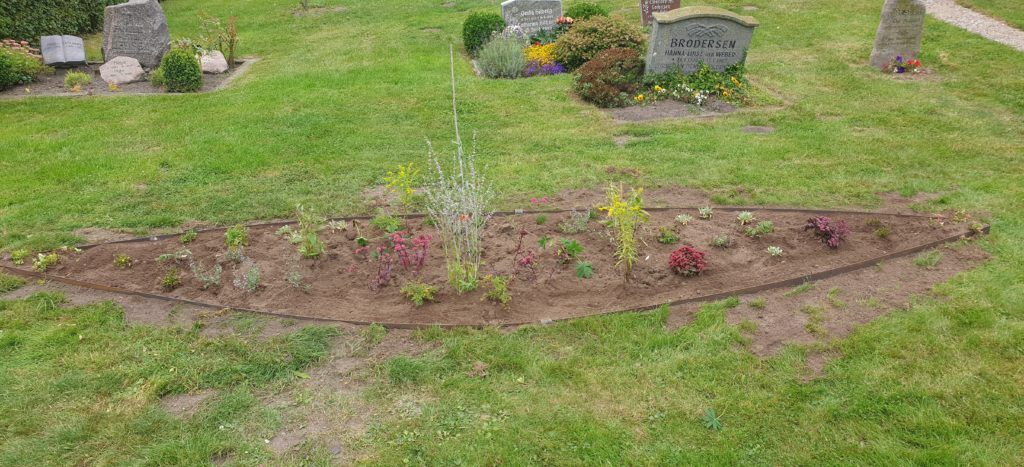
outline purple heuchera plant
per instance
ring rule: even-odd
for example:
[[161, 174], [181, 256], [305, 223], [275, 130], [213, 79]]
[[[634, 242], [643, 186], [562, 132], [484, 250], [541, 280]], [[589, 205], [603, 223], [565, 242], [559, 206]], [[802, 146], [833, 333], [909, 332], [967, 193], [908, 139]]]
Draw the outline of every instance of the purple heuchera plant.
[[835, 221], [827, 216], [819, 216], [808, 219], [805, 230], [814, 230], [815, 235], [819, 237], [825, 244], [834, 249], [839, 247], [840, 243], [846, 239], [850, 232], [846, 222], [842, 220]]
[[554, 75], [564, 73], [566, 71], [563, 65], [556, 63], [541, 65], [536, 61], [531, 61], [528, 65], [524, 73], [526, 77], [541, 75]]

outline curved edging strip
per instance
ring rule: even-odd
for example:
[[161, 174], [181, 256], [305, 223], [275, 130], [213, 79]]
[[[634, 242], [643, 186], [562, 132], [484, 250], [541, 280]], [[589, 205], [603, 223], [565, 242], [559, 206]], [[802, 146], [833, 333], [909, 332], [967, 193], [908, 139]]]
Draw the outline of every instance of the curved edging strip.
[[[719, 300], [733, 296], [751, 294], [779, 288], [796, 286], [802, 283], [821, 280], [874, 265], [879, 262], [905, 256], [964, 238], [974, 237], [980, 233], [990, 233], [990, 225], [985, 225], [979, 232], [968, 228], [960, 233], [874, 258], [840, 267], [812, 274], [799, 276], [759, 285], [639, 307], [602, 312], [589, 313], [571, 317], [554, 319], [550, 321], [562, 321], [595, 316], [655, 310], [663, 306], [674, 306]], [[0, 265], [1, 269], [20, 276], [57, 282], [100, 291], [147, 298], [211, 309], [227, 309], [263, 315], [295, 319], [334, 322], [361, 325], [379, 324], [389, 329], [423, 329], [437, 326], [448, 329], [463, 327], [512, 327], [550, 322], [546, 320], [539, 322], [518, 322], [494, 324], [468, 325], [405, 323], [379, 323], [355, 320], [321, 318], [262, 310], [233, 307], [143, 292], [132, 291], [88, 282]], [[814, 211], [780, 208], [775, 211], [799, 211], [811, 214], [820, 213], [856, 213], [849, 211]], [[151, 240], [147, 238], [110, 243], [121, 243]], [[290, 222], [280, 222], [260, 225], [269, 226], [286, 224]], [[905, 215], [893, 214], [897, 216], [912, 217], [926, 217]], [[565, 212], [555, 210], [542, 212]]]

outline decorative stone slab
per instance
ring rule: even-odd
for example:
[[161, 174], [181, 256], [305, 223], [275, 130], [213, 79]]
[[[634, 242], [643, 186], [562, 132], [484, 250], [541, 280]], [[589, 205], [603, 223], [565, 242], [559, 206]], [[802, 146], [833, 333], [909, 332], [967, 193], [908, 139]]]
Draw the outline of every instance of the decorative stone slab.
[[641, 20], [642, 26], [650, 26], [653, 21], [653, 13], [671, 11], [680, 7], [680, 0], [640, 0], [639, 3], [641, 15]]
[[880, 22], [877, 32], [872, 53], [870, 57], [870, 63], [873, 67], [880, 68], [892, 62], [899, 55], [906, 60], [917, 58], [920, 52], [924, 21], [926, 10], [925, 5], [919, 0], [886, 0], [883, 6]]
[[754, 29], [760, 24], [751, 16], [742, 16], [720, 8], [701, 6], [678, 9], [663, 13], [653, 13], [654, 20], [646, 62], [646, 73], [664, 72], [679, 67], [685, 73], [693, 73], [702, 61], [716, 71], [724, 71], [727, 67], [744, 61], [752, 39]]
[[561, 0], [508, 0], [501, 3], [502, 15], [508, 26], [517, 26], [529, 35], [541, 30], [554, 28], [556, 20], [563, 15], [563, 6]]
[[157, 67], [164, 54], [168, 51], [170, 39], [165, 15], [157, 0], [130, 0], [126, 3], [117, 5], [107, 6], [104, 13], [103, 50], [104, 57], [108, 61], [116, 57], [125, 56], [137, 59], [142, 66], [149, 68]]
[[144, 80], [145, 72], [141, 66], [139, 61], [131, 57], [121, 56], [116, 57], [105, 63], [99, 68], [101, 77], [107, 84], [121, 85]]
[[86, 57], [83, 40], [79, 37], [67, 35], [52, 35], [48, 36], [42, 36], [40, 40], [40, 48], [45, 65], [59, 68], [63, 68], [86, 64]]
[[229, 67], [227, 61], [221, 51], [211, 51], [202, 55], [200, 59], [202, 72], [209, 74], [218, 74], [226, 72]]

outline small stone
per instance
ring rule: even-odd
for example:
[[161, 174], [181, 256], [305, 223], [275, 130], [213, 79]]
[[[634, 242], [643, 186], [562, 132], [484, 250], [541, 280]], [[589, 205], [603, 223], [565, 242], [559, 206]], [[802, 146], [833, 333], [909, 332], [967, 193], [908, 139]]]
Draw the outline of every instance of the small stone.
[[114, 85], [121, 85], [144, 80], [145, 73], [139, 61], [135, 58], [124, 56], [118, 56], [103, 64], [100, 68], [100, 73], [101, 77], [106, 83]]
[[219, 51], [211, 51], [202, 55], [200, 62], [201, 61], [202, 72], [209, 74], [218, 74], [226, 72], [229, 67], [224, 55]]

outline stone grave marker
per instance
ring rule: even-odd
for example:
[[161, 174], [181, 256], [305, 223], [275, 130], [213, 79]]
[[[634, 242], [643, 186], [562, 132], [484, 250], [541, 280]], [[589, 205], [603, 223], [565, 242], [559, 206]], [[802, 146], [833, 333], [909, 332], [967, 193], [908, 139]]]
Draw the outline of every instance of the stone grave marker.
[[714, 71], [723, 71], [731, 65], [743, 62], [751, 42], [754, 30], [760, 24], [752, 17], [739, 15], [721, 8], [701, 6], [678, 9], [662, 13], [653, 13], [654, 21], [649, 43], [646, 65], [646, 73], [658, 73], [680, 67], [684, 73], [693, 73], [701, 62], [708, 64]]
[[105, 60], [110, 60], [116, 57], [123, 56], [137, 59], [143, 67], [154, 68], [158, 66], [163, 55], [168, 51], [170, 39], [165, 15], [157, 0], [130, 0], [126, 3], [117, 5], [107, 6], [104, 13], [103, 52]]
[[40, 48], [45, 65], [60, 68], [64, 68], [86, 64], [86, 57], [83, 40], [79, 37], [67, 35], [52, 35], [48, 36], [42, 36], [40, 40]]
[[660, 12], [665, 12], [680, 8], [680, 0], [640, 0], [639, 2], [642, 26], [650, 26], [653, 21], [653, 13]]
[[926, 10], [925, 5], [919, 0], [886, 0], [883, 6], [880, 22], [877, 32], [872, 53], [870, 57], [870, 63], [873, 67], [881, 68], [893, 61], [897, 56], [901, 56], [905, 60], [917, 58], [920, 52], [924, 21]]
[[508, 26], [518, 26], [528, 35], [532, 34], [545, 29], [554, 29], [556, 20], [563, 15], [563, 6], [561, 0], [508, 0], [501, 3], [502, 15]]
[[99, 69], [101, 77], [106, 83], [120, 86], [126, 84], [143, 80], [145, 77], [145, 73], [138, 60], [130, 57], [120, 56], [112, 59], [103, 64]]

